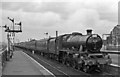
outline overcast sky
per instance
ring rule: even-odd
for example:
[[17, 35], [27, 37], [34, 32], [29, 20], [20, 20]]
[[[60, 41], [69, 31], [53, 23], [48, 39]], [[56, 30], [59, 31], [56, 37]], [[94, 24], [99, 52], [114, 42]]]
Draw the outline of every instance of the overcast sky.
[[[49, 33], [49, 36], [55, 36], [55, 32], [56, 30], [61, 34], [67, 33], [71, 33], [75, 31], [80, 32], [84, 34], [87, 33], [84, 31], [89, 28], [93, 30], [93, 32], [99, 34], [110, 33], [110, 32], [118, 23], [118, 1], [120, 0], [2, 0], [2, 2], [0, 2], [0, 25], [5, 25], [6, 23], [9, 27], [10, 26], [12, 25], [10, 21], [6, 18], [9, 17], [14, 18], [16, 23], [17, 22], [22, 21], [22, 28], [23, 32], [21, 33], [17, 33], [16, 35], [16, 39], [19, 39], [20, 41], [24, 41], [30, 38], [40, 39], [46, 37], [44, 33], [47, 32]], [[0, 34], [0, 37], [5, 38], [5, 34], [4, 32]]]

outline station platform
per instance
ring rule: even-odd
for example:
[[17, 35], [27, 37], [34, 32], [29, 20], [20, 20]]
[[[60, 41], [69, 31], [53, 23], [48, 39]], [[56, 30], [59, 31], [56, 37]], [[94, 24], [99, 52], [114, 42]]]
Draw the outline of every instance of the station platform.
[[20, 51], [14, 51], [14, 54], [12, 59], [6, 63], [5, 67], [2, 73], [3, 77], [5, 75], [52, 75], [52, 73], [44, 67], [38, 63], [32, 58], [22, 51], [18, 50]]

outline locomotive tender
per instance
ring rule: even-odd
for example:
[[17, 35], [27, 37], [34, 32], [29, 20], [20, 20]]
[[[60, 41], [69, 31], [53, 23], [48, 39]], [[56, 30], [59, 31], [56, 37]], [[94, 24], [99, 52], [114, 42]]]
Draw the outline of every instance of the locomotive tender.
[[46, 56], [52, 59], [54, 59], [60, 62], [69, 66], [73, 66], [71, 67], [82, 70], [85, 72], [89, 72], [93, 70], [97, 69], [101, 70], [104, 66], [105, 65], [109, 65], [111, 63], [111, 59], [108, 54], [107, 54], [100, 52], [100, 50], [102, 47], [102, 42], [103, 44], [101, 37], [97, 34], [92, 34], [92, 30], [87, 30], [87, 34], [85, 35], [83, 35], [80, 33], [75, 32], [71, 34], [66, 34], [55, 37], [51, 37], [47, 39], [37, 40], [39, 41], [34, 40], [29, 42], [24, 43], [27, 45], [23, 45], [28, 48], [29, 48], [29, 47], [36, 50], [35, 53], [41, 55]]

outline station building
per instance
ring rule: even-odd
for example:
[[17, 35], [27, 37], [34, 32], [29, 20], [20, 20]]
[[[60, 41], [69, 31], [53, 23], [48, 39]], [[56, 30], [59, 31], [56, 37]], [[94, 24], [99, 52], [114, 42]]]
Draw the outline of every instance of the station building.
[[109, 48], [114, 49], [120, 49], [120, 25], [117, 25], [117, 27], [116, 25], [110, 33], [110, 35], [111, 36], [107, 37], [106, 41], [107, 45], [107, 49], [111, 49]]

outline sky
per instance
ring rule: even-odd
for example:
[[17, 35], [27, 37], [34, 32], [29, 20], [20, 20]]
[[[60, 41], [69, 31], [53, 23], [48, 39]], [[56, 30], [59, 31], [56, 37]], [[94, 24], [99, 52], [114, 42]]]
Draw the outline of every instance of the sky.
[[[10, 20], [7, 19], [7, 17], [13, 18], [15, 19], [15, 23], [22, 22], [22, 33], [16, 33], [16, 37], [15, 37], [17, 41], [25, 41], [31, 38], [36, 39], [40, 39], [48, 37], [44, 34], [47, 32], [48, 32], [48, 36], [55, 36], [55, 31], [57, 30], [59, 34], [59, 35], [67, 33], [78, 32], [83, 33], [81, 34], [86, 34], [86, 30], [88, 29], [92, 29], [93, 31], [93, 33], [101, 35], [106, 33], [109, 34], [110, 32], [114, 27], [114, 26], [118, 25], [118, 4], [119, 0], [1, 0], [0, 5], [0, 25], [4, 25], [7, 24], [10, 28], [12, 24]], [[4, 31], [4, 29], [0, 28], [0, 40], [5, 42], [6, 34]]]

